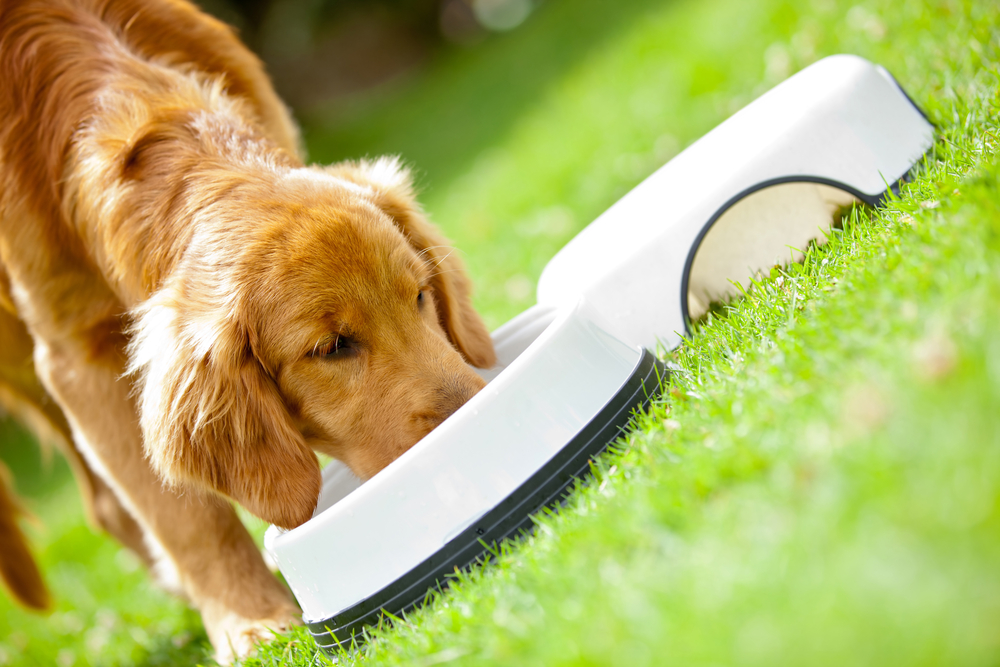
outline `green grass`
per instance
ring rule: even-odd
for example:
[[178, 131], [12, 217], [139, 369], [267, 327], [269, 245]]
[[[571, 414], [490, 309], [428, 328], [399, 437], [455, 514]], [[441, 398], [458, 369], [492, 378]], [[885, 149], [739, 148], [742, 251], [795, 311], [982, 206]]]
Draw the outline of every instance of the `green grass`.
[[[491, 565], [460, 576], [448, 592], [393, 627], [377, 630], [362, 653], [341, 655], [340, 664], [432, 665], [897, 664], [997, 665], [1000, 660], [1000, 165], [997, 155], [1000, 85], [1000, 9], [990, 2], [862, 3], [713, 0], [633, 3], [547, 2], [523, 28], [468, 53], [447, 54], [419, 78], [309, 121], [312, 156], [323, 159], [398, 150], [419, 169], [427, 210], [463, 250], [479, 291], [476, 302], [494, 327], [531, 303], [531, 288], [544, 264], [565, 241], [668, 157], [789, 74], [829, 53], [855, 52], [887, 66], [939, 127], [939, 142], [897, 198], [878, 211], [856, 209], [824, 247], [811, 247], [804, 262], [762, 278], [749, 295], [701, 324], [692, 340], [672, 354], [669, 397], [595, 467], [595, 476], [558, 516], [544, 516], [534, 537], [504, 548]], [[70, 664], [122, 665], [208, 662], [196, 616], [153, 588], [115, 546], [85, 529], [62, 467], [54, 464], [50, 479], [30, 474], [30, 506], [46, 523], [33, 531], [61, 605], [55, 619], [35, 620], [0, 602], [0, 664]], [[252, 665], [323, 663], [303, 630], [264, 648]], [[21, 451], [7, 442], [0, 456]]]

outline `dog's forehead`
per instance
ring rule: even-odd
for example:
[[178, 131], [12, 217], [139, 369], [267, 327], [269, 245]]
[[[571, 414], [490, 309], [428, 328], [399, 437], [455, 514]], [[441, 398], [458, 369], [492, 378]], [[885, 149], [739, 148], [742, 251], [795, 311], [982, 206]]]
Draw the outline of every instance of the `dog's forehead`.
[[389, 217], [373, 206], [356, 205], [333, 210], [323, 209], [309, 211], [300, 218], [301, 225], [291, 240], [289, 248], [303, 279], [310, 281], [319, 280], [326, 282], [332, 278], [385, 288], [393, 280], [403, 274], [413, 273], [417, 265], [416, 253]]
[[305, 322], [332, 315], [347, 320], [370, 320], [386, 313], [386, 305], [391, 302], [409, 302], [426, 278], [427, 267], [389, 216], [363, 198], [350, 196], [339, 201], [292, 205], [269, 225], [268, 240], [262, 247], [264, 258], [259, 283], [265, 297], [282, 316]]

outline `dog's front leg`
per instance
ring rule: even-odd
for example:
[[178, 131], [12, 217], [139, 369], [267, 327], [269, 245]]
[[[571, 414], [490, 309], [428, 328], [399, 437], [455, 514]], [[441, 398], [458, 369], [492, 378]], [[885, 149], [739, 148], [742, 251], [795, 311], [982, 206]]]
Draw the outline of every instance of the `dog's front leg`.
[[[268, 571], [254, 543], [227, 502], [194, 491], [179, 495], [164, 487], [144, 458], [130, 382], [122, 377], [125, 362], [117, 345], [107, 343], [108, 336], [117, 337], [116, 320], [104, 327], [89, 325], [84, 335], [76, 326], [73, 331], [55, 331], [53, 326], [35, 326], [35, 363], [40, 378], [62, 407], [72, 427], [73, 438], [88, 464], [113, 490], [143, 530], [147, 548], [153, 560], [155, 573], [163, 584], [186, 596], [200, 611], [218, 660], [225, 663], [251, 652], [257, 642], [297, 621], [297, 610], [285, 588]], [[112, 334], [97, 334], [102, 329]]]
[[66, 458], [76, 479], [89, 521], [112, 535], [149, 565], [150, 560], [141, 530], [130, 513], [123, 508], [116, 495], [88, 466], [74, 445], [71, 429], [61, 409], [48, 395], [36, 376], [32, 359], [34, 342], [22, 322], [11, 313], [0, 307], [0, 400], [35, 436], [39, 442], [54, 442]]

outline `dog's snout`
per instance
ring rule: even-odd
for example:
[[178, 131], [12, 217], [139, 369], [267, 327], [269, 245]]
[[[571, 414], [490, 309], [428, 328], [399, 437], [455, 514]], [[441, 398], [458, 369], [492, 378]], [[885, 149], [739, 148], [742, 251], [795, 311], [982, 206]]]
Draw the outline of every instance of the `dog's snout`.
[[476, 374], [469, 370], [468, 376], [464, 377], [453, 376], [444, 381], [432, 394], [432, 401], [422, 410], [418, 410], [413, 416], [414, 420], [426, 434], [438, 426], [462, 406], [485, 386], [485, 382]]
[[456, 411], [476, 394], [486, 384], [478, 375], [472, 374], [472, 378], [463, 378], [462, 381], [453, 381], [449, 383], [441, 391], [439, 396], [441, 409], [445, 419]]

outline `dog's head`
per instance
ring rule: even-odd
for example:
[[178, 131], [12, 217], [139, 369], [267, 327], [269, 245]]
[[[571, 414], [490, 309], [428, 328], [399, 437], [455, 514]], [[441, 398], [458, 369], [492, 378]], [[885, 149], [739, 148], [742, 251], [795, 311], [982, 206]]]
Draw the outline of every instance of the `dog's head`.
[[369, 478], [407, 450], [484, 386], [468, 364], [486, 368], [496, 363], [490, 337], [471, 305], [468, 283], [459, 260], [422, 215], [412, 198], [408, 176], [391, 160], [287, 171], [277, 182], [243, 182], [225, 198], [204, 209], [205, 218], [168, 283], [138, 310], [130, 355], [140, 389], [140, 414], [147, 456], [169, 484], [196, 483], [235, 499], [256, 515], [280, 526], [292, 527], [309, 519], [319, 492], [320, 475], [313, 449], [341, 459], [360, 477]]

